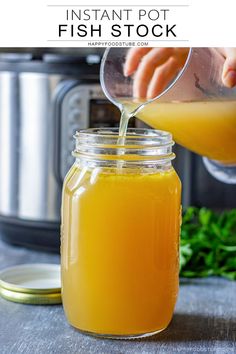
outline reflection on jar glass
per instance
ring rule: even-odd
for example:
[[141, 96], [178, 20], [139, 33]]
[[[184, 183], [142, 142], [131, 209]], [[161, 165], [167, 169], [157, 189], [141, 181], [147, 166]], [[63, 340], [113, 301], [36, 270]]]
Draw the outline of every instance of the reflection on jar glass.
[[75, 162], [65, 178], [63, 190], [62, 217], [62, 293], [64, 310], [69, 323], [84, 332], [109, 337], [134, 337], [154, 334], [166, 328], [171, 320], [178, 293], [178, 259], [180, 220], [180, 203], [181, 183], [171, 164], [173, 158], [172, 147], [173, 143], [171, 135], [165, 132], [145, 129], [128, 129], [124, 145], [117, 145], [118, 129], [90, 129], [76, 134]]

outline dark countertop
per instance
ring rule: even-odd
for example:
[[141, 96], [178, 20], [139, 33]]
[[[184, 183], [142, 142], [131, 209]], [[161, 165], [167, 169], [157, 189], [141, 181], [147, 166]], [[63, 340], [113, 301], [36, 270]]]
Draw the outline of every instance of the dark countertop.
[[[55, 305], [51, 306], [41, 306], [23, 305], [6, 301], [0, 297], [0, 354], [45, 354], [49, 353], [62, 354], [114, 354], [135, 354], [162, 353], [166, 354], [185, 353], [193, 354], [207, 352], [221, 354], [236, 353], [236, 283], [218, 278], [206, 278], [208, 279], [181, 280], [180, 293], [173, 320], [167, 330], [155, 336], [140, 340], [109, 340], [99, 339], [81, 334], [67, 323], [64, 315], [62, 306]], [[26, 250], [27, 249], [8, 246], [0, 241], [0, 268], [23, 263], [44, 262], [59, 263], [59, 255]]]

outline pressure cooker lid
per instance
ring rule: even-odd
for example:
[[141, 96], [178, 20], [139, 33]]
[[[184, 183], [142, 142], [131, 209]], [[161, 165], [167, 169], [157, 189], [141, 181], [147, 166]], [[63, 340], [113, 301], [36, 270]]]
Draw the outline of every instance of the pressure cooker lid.
[[94, 48], [70, 48], [35, 48], [31, 50], [28, 48], [24, 48], [24, 51], [19, 51], [14, 48], [10, 48], [6, 49], [0, 50], [0, 72], [8, 71], [20, 73], [22, 72], [45, 73], [51, 74], [66, 75], [82, 78], [98, 80], [99, 74], [99, 69], [101, 57], [101, 51], [99, 52]]
[[32, 56], [33, 57], [32, 53], [18, 53], [11, 52], [7, 53], [0, 53], [0, 61], [7, 62], [15, 63], [18, 62], [23, 62], [32, 60]]
[[103, 53], [103, 50], [95, 48], [89, 49], [91, 48], [2, 48], [0, 51], [0, 62], [10, 62], [12, 63], [17, 62], [38, 61], [42, 61], [48, 63], [76, 63], [99, 64], [100, 60]]
[[84, 55], [81, 56], [77, 54], [78, 55], [63, 54], [45, 53], [42, 58], [43, 61], [47, 63], [65, 63], [90, 64], [88, 65], [95, 64], [99, 64], [101, 59], [100, 55], [96, 54], [92, 54]]

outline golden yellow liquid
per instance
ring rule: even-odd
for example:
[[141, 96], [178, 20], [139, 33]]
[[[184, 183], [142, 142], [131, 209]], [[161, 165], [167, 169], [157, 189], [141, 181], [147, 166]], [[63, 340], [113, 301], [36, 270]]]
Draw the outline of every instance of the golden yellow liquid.
[[140, 170], [133, 170], [122, 169], [122, 173], [114, 169], [93, 170], [92, 172], [74, 165], [68, 174], [64, 183], [63, 192], [62, 233], [62, 288], [63, 304], [68, 321], [74, 326], [82, 330], [98, 334], [117, 335], [135, 335], [157, 331], [166, 328], [172, 317], [178, 291], [178, 258], [180, 219], [180, 195], [181, 185], [178, 177], [173, 168], [165, 172], [153, 171], [144, 173]]
[[[136, 116], [154, 128], [168, 131], [172, 133], [175, 141], [185, 147], [203, 156], [228, 164], [236, 162], [236, 101], [231, 101], [185, 102], [178, 102], [162, 103], [157, 101], [150, 104], [146, 105], [144, 109], [140, 110]], [[129, 111], [133, 110], [137, 104], [126, 101], [124, 104]]]

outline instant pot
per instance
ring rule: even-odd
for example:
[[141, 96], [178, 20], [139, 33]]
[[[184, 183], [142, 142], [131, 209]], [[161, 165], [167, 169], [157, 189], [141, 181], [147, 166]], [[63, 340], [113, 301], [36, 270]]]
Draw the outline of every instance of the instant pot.
[[54, 50], [44, 49], [29, 50], [13, 53], [6, 51], [0, 54], [0, 232], [3, 239], [11, 243], [46, 248], [50, 250], [59, 250], [60, 238], [60, 211], [61, 193], [63, 178], [73, 162], [71, 152], [74, 146], [73, 135], [76, 130], [84, 129], [89, 127], [110, 126], [118, 126], [120, 114], [117, 108], [106, 99], [99, 84], [99, 66], [101, 53], [74, 49], [58, 49]]

